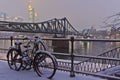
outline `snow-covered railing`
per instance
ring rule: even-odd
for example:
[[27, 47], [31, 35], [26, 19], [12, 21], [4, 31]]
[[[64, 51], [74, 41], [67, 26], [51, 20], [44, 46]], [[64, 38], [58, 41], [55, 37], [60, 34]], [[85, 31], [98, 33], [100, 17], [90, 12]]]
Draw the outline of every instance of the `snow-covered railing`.
[[[71, 60], [70, 64], [69, 62], [63, 62], [59, 61], [58, 64], [59, 62], [58, 69], [60, 69], [66, 71], [70, 71], [70, 76], [74, 76], [76, 74], [74, 73], [79, 73], [88, 74], [95, 75], [96, 73], [97, 72], [102, 71], [106, 69], [114, 67], [120, 65], [119, 52], [119, 50], [120, 52], [119, 47], [108, 51], [97, 56], [83, 55], [77, 55], [73, 53], [74, 51], [74, 41], [93, 41], [97, 42], [95, 41], [108, 42], [120, 42], [120, 40], [118, 39], [98, 39], [100, 40], [96, 39], [74, 39], [73, 37], [69, 40], [71, 43], [71, 54], [61, 54], [57, 53], [53, 55], [63, 55], [69, 57], [67, 56], [71, 57], [70, 61]], [[113, 79], [110, 77], [115, 77], [113, 76], [103, 75], [99, 75], [99, 77], [105, 77], [103, 78]], [[74, 59], [74, 58], [77, 57], [83, 61], [81, 62], [77, 63], [73, 63], [75, 62]], [[65, 39], [60, 39], [63, 40], [67, 40]], [[119, 80], [120, 78], [118, 79]]]
[[[84, 57], [86, 57], [88, 58], [83, 61], [77, 64], [78, 66], [77, 67], [80, 71], [93, 72], [97, 72], [110, 68], [115, 66], [120, 65], [119, 59], [120, 57], [120, 47], [119, 47], [112, 49], [97, 56], [93, 56], [95, 57], [91, 56], [90, 57], [86, 55], [84, 55]], [[81, 56], [83, 59], [83, 56], [82, 56], [78, 55], [81, 59]], [[101, 59], [104, 58], [105, 57], [105, 59]]]
[[80, 55], [75, 55], [75, 57], [77, 57], [87, 59], [87, 58], [90, 60], [85, 61], [75, 64], [75, 68], [74, 69], [75, 71], [79, 71], [92, 72], [92, 73], [95, 72], [104, 71], [106, 69], [114, 67], [120, 65], [120, 58], [112, 58], [108, 57], [94, 56]]
[[[120, 61], [119, 56], [120, 58], [119, 50], [120, 52], [119, 48], [116, 48], [101, 54], [101, 55], [96, 56], [84, 55], [78, 55], [74, 54], [74, 42], [77, 41], [91, 41], [95, 42], [93, 41], [98, 42], [96, 41], [105, 42], [120, 42], [120, 40], [118, 39], [110, 39], [112, 40], [108, 39], [74, 39], [74, 37], [69, 38], [71, 39], [59, 38], [55, 38], [43, 39], [47, 41], [48, 40], [69, 41], [71, 45], [69, 46], [71, 47], [70, 54], [60, 53], [54, 53], [53, 51], [53, 55], [59, 55], [57, 56], [61, 55], [67, 57], [69, 57], [70, 60], [68, 61], [58, 61], [58, 68], [59, 70], [68, 71], [70, 72], [70, 76], [72, 77], [75, 76], [75, 73], [80, 73], [94, 75], [98, 76], [99, 75], [99, 77], [102, 77], [107, 78], [112, 79], [110, 75], [109, 77], [107, 74], [107, 77], [105, 77], [105, 74], [104, 76], [100, 76], [98, 73], [97, 75], [96, 72], [104, 70], [115, 66], [120, 65]], [[76, 58], [76, 57], [82, 60], [83, 61], [76, 62], [74, 58]], [[11, 40], [11, 45], [14, 43], [12, 43], [14, 40], [14, 38], [11, 37], [9, 40]], [[17, 39], [16, 39], [15, 40], [19, 40]], [[0, 40], [2, 40], [1, 38]]]
[[[88, 75], [91, 75], [104, 78], [116, 80], [120, 80], [120, 78], [114, 76], [108, 75], [98, 73], [96, 72], [103, 71], [106, 69], [107, 69], [120, 65], [120, 58], [111, 58], [107, 57], [95, 56], [81, 55], [75, 55], [74, 53], [74, 58], [77, 58], [75, 57], [85, 59], [89, 59], [86, 63], [86, 61], [84, 62], [74, 61], [73, 66], [73, 70], [74, 74], [77, 73]], [[63, 71], [67, 71], [70, 72], [71, 70], [71, 65], [72, 65], [70, 60], [63, 60], [65, 61], [61, 60], [58, 60], [58, 69]], [[54, 55], [58, 55], [59, 56], [63, 55], [67, 57], [70, 57], [70, 54], [56, 53], [54, 53]]]

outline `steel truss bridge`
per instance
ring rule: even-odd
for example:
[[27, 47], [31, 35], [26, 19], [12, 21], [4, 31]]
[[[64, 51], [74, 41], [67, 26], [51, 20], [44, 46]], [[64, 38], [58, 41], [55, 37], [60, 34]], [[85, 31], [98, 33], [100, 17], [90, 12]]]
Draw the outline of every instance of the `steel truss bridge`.
[[66, 18], [58, 19], [55, 18], [47, 21], [35, 23], [28, 23], [18, 22], [14, 22], [0, 21], [0, 31], [6, 31], [17, 32], [21, 32], [36, 33], [42, 33], [55, 34], [70, 35], [79, 35], [79, 33], [70, 23]]

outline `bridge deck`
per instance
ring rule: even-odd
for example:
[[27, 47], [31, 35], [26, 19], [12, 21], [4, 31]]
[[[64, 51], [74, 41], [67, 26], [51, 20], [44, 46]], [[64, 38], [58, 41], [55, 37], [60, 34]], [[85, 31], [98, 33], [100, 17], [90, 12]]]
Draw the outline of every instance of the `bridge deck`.
[[[40, 77], [37, 76], [33, 70], [27, 71], [20, 71], [16, 72], [18, 71], [14, 71], [10, 69], [9, 70], [8, 63], [7, 65], [6, 61], [0, 61], [0, 80], [48, 80], [48, 79]], [[73, 78], [71, 78], [69, 77], [69, 73], [65, 72], [57, 71], [53, 79], [51, 80], [104, 80], [102, 79], [90, 76], [85, 76], [77, 75]]]

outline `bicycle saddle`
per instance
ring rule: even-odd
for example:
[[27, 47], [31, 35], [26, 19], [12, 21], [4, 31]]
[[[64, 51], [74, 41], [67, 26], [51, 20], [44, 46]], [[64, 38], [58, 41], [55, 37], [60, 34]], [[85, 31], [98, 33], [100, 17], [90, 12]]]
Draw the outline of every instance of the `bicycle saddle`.
[[21, 45], [23, 43], [18, 41], [14, 43], [16, 44], [14, 45]]

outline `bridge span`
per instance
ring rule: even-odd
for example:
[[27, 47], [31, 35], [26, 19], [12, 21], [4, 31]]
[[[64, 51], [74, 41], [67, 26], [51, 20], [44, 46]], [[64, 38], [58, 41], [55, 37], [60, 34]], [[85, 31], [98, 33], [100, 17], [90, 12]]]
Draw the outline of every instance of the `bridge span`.
[[47, 21], [34, 23], [15, 22], [1, 21], [0, 22], [0, 31], [4, 31], [17, 32], [21, 32], [36, 33], [40, 33], [55, 34], [60, 34], [65, 36], [66, 35], [79, 35], [79, 33], [70, 23], [67, 19], [68, 18], [64, 18], [60, 19], [55, 18]]

